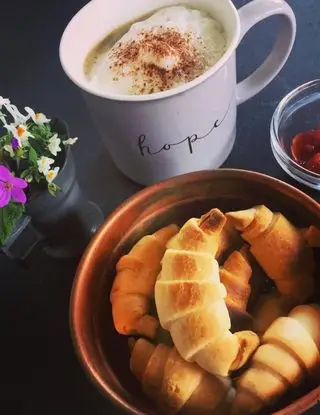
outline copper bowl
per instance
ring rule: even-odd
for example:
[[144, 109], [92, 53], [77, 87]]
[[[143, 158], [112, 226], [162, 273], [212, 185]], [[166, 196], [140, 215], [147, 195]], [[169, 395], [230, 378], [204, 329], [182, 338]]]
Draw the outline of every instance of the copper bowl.
[[[218, 207], [223, 210], [231, 210], [248, 208], [257, 204], [266, 204], [271, 208], [282, 212], [297, 225], [302, 226], [313, 224], [320, 227], [320, 209], [316, 202], [300, 191], [280, 181], [258, 173], [238, 170], [221, 169], [216, 171], [205, 171], [183, 175], [146, 188], [123, 203], [105, 222], [88, 247], [79, 266], [72, 291], [70, 314], [72, 332], [75, 348], [85, 370], [97, 388], [119, 408], [131, 414], [140, 415], [156, 415], [151, 403], [144, 397], [137, 382], [129, 371], [129, 356], [126, 338], [117, 334], [113, 326], [110, 303], [108, 298], [114, 277], [114, 266], [119, 257], [128, 251], [131, 246], [143, 236], [171, 223], [183, 224], [190, 217], [198, 216], [214, 207]], [[313, 389], [303, 386], [274, 409], [273, 413], [279, 415], [300, 414], [317, 404], [320, 397], [320, 387]], [[320, 286], [318, 282], [315, 301], [320, 302]]]

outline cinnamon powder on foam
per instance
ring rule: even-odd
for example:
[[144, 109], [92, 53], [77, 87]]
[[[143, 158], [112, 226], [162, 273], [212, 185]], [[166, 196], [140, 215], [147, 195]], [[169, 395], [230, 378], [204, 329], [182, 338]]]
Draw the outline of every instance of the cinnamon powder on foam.
[[114, 75], [113, 80], [116, 81], [123, 76], [131, 76], [133, 79], [133, 84], [130, 92], [136, 94], [149, 94], [170, 89], [180, 84], [189, 82], [199, 76], [209, 67], [208, 60], [205, 55], [205, 48], [203, 47], [201, 37], [196, 38], [197, 48], [195, 45], [195, 39], [191, 33], [182, 33], [174, 28], [161, 27], [147, 30], [141, 30], [137, 39], [124, 43], [119, 42], [114, 48], [112, 54], [113, 60], [109, 68], [113, 71]]

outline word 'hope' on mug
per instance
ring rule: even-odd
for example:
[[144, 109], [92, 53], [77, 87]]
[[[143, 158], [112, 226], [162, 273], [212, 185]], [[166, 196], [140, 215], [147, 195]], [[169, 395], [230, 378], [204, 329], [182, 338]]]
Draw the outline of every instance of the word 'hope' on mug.
[[[180, 1], [179, 5], [186, 5], [207, 11], [221, 23], [226, 33], [227, 49], [221, 59], [212, 67], [199, 77], [176, 88], [148, 95], [127, 95], [102, 92], [93, 88], [84, 72], [84, 62], [89, 52], [109, 33], [129, 22], [155, 10], [177, 4], [175, 0], [92, 0], [75, 15], [64, 31], [60, 45], [60, 59], [65, 72], [74, 83], [81, 89], [90, 112], [115, 164], [126, 176], [143, 185], [149, 185], [164, 179], [193, 171], [217, 168], [222, 165], [230, 153], [236, 136], [236, 107], [265, 88], [279, 72], [287, 60], [293, 45], [296, 33], [296, 22], [294, 14], [289, 5], [283, 0], [253, 0], [237, 11], [231, 0], [206, 0]], [[271, 53], [260, 67], [250, 76], [238, 84], [236, 82], [236, 63], [235, 52], [239, 43], [250, 28], [262, 20], [276, 14], [280, 14], [281, 20], [278, 38]]]

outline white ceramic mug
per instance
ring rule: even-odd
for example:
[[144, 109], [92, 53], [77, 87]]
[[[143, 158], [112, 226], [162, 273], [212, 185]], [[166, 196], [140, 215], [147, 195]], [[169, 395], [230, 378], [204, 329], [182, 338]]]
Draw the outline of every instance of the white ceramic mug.
[[[60, 57], [63, 68], [72, 81], [82, 89], [88, 107], [114, 162], [123, 173], [134, 181], [144, 185], [149, 185], [170, 177], [189, 172], [220, 167], [229, 155], [233, 146], [236, 134], [236, 107], [259, 92], [270, 83], [284, 65], [291, 51], [295, 39], [296, 29], [296, 21], [293, 11], [284, 0], [254, 0], [237, 11], [231, 0], [130, 0], [92, 0], [76, 14], [66, 28], [61, 40], [60, 49]], [[221, 22], [227, 33], [228, 49], [216, 65], [195, 80], [177, 88], [151, 95], [137, 96], [108, 94], [93, 89], [84, 74], [83, 65], [88, 52], [108, 34], [120, 26], [158, 8], [178, 4], [189, 4], [196, 8], [206, 10]], [[236, 64], [235, 51], [240, 41], [250, 28], [262, 20], [276, 14], [281, 16], [280, 31], [272, 52], [261, 66], [248, 78], [236, 85]]]

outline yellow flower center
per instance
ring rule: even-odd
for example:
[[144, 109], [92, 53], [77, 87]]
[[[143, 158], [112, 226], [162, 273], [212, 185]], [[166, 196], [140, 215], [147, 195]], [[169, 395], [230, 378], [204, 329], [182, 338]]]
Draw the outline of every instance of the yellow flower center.
[[51, 180], [54, 178], [55, 174], [56, 173], [52, 170], [48, 172], [48, 179]]
[[41, 117], [41, 113], [36, 113], [35, 116], [36, 119], [39, 119]]
[[25, 132], [25, 128], [20, 126], [17, 128], [17, 130], [18, 136], [21, 137]]

